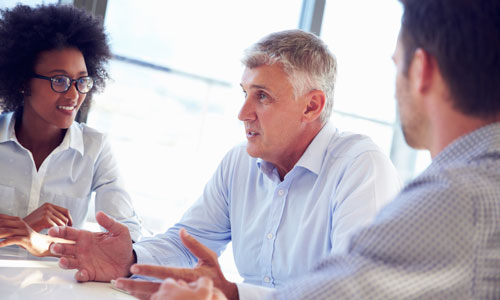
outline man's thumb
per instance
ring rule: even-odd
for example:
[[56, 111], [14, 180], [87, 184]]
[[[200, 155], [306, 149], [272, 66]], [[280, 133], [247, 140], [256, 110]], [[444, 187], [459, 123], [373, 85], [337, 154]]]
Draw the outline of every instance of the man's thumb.
[[96, 219], [99, 224], [100, 225], [104, 228], [111, 233], [115, 234], [119, 234], [123, 232], [124, 230], [128, 230], [126, 226], [116, 221], [110, 216], [101, 211], [96, 214]]

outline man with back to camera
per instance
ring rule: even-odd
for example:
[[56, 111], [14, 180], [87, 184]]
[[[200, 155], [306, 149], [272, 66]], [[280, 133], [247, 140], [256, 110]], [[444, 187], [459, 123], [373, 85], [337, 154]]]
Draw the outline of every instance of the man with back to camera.
[[[232, 241], [235, 261], [240, 274], [249, 285], [229, 283], [215, 266], [203, 266], [182, 271], [186, 279], [208, 274], [216, 281], [216, 285], [232, 298], [260, 297], [264, 289], [256, 289], [256, 285], [273, 288], [307, 272], [321, 259], [331, 254], [344, 252], [351, 232], [371, 221], [378, 208], [398, 192], [400, 185], [396, 172], [389, 160], [369, 138], [361, 135], [341, 133], [328, 121], [332, 110], [336, 65], [335, 59], [324, 43], [315, 35], [297, 29], [270, 34], [247, 50], [243, 60], [245, 67], [241, 83], [245, 100], [238, 117], [245, 125], [247, 143], [233, 148], [224, 158], [199, 199], [185, 214], [180, 222], [163, 234], [134, 244], [133, 249], [127, 231], [100, 213], [98, 221], [112, 233], [104, 236], [70, 229], [53, 230], [52, 235], [62, 235], [77, 241], [76, 247], [53, 246], [53, 252], [71, 256], [60, 260], [61, 267], [79, 269], [75, 278], [80, 281], [106, 281], [129, 274], [129, 268], [134, 263], [192, 268], [198, 261], [181, 243], [179, 231], [182, 227], [219, 255], [228, 242]], [[146, 288], [133, 293], [137, 295], [155, 292], [159, 285], [146, 283]]]
[[[404, 7], [401, 30], [393, 60], [397, 66], [396, 93], [402, 126], [407, 143], [414, 148], [428, 149], [433, 159], [432, 164], [379, 213], [373, 224], [353, 234], [346, 254], [331, 256], [320, 263], [311, 274], [302, 277], [273, 294], [273, 299], [500, 299], [500, 83], [500, 2], [496, 0], [401, 0]], [[205, 277], [188, 284], [167, 278], [152, 299], [207, 299], [220, 298], [220, 294], [215, 295], [212, 281]], [[183, 234], [185, 242], [194, 253], [202, 257], [209, 252], [190, 237]], [[145, 275], [151, 273], [149, 266], [133, 266]]]

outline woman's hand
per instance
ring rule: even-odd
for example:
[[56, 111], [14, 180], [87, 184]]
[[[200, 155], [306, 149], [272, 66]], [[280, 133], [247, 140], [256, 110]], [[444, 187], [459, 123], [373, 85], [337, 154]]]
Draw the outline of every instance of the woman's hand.
[[23, 219], [31, 228], [37, 232], [40, 232], [41, 230], [55, 226], [72, 226], [72, 219], [68, 209], [46, 202], [41, 206], [34, 211]]
[[17, 217], [0, 214], [0, 239], [5, 239], [0, 242], [0, 247], [12, 245], [17, 245], [23, 247], [33, 255], [39, 257], [52, 255], [49, 250], [50, 245], [54, 242], [59, 243], [75, 243], [71, 241], [52, 237], [46, 235], [40, 234], [33, 230], [24, 220], [19, 217]]

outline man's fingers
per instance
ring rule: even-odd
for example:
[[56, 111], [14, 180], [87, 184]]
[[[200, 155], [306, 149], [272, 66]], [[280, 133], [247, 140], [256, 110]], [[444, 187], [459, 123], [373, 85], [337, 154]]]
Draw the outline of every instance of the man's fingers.
[[180, 286], [185, 287], [186, 287], [186, 284], [179, 283], [179, 280], [177, 280], [177, 281], [171, 278], [166, 278], [166, 279], [162, 281], [160, 288], [163, 289], [169, 289], [172, 287]]
[[[162, 298], [169, 295], [177, 299], [179, 298], [184, 299], [190, 299], [194, 297], [197, 299], [211, 299], [215, 289], [214, 288], [212, 280], [206, 277], [201, 277], [195, 282], [193, 282], [188, 285], [184, 283], [177, 282], [171, 278], [168, 278], [162, 282], [158, 292], [150, 299], [164, 299]], [[219, 299], [226, 299], [224, 296]]]
[[180, 279], [176, 281], [178, 285], [183, 286], [188, 286], [189, 284], [185, 281], [181, 279]]
[[202, 277], [201, 277], [197, 280], [198, 284], [198, 289], [199, 287], [212, 288], [213, 286], [213, 281], [209, 278], [204, 276]]
[[48, 230], [48, 234], [53, 237], [57, 237], [61, 238], [75, 241], [78, 237], [81, 230], [66, 226], [62, 226], [60, 227], [53, 227]]
[[75, 256], [77, 252], [78, 248], [75, 244], [69, 244], [53, 243], [50, 247], [50, 252], [53, 254], [63, 256]]
[[[80, 267], [80, 263], [77, 259], [70, 257], [60, 257], [58, 265], [63, 269], [77, 269]], [[75, 274], [74, 278], [79, 282], [86, 282], [92, 280], [96, 280], [95, 279], [91, 279], [89, 273], [86, 269], [79, 269]]]
[[131, 267], [130, 271], [136, 275], [140, 275], [162, 279], [165, 279], [171, 277], [177, 279], [181, 279], [190, 282], [197, 279], [196, 270], [191, 268], [177, 268], [160, 266], [152, 265], [140, 265], [136, 264]]
[[123, 278], [118, 278], [115, 283], [117, 288], [125, 290], [133, 294], [148, 294], [150, 295], [156, 292], [160, 286], [160, 282], [155, 282], [140, 280], [135, 280]]
[[79, 271], [75, 273], [75, 279], [79, 282], [85, 282], [90, 281], [90, 278], [88, 273], [87, 270], [83, 269], [84, 270], [79, 270]]
[[187, 249], [200, 260], [214, 264], [217, 264], [217, 255], [210, 249], [202, 244], [193, 237], [187, 233], [185, 229], [182, 228], [180, 231], [180, 237], [182, 242]]
[[101, 226], [111, 233], [116, 234], [122, 234], [126, 232], [128, 233], [128, 228], [124, 225], [116, 221], [111, 217], [101, 211], [96, 214], [96, 219]]
[[[75, 258], [66, 256], [60, 258], [58, 264], [62, 269], [78, 269], [79, 265], [80, 267], [80, 262]], [[77, 273], [76, 275], [75, 273], [75, 279], [76, 277]]]
[[[176, 295], [176, 291], [178, 291], [180, 287], [183, 290], [187, 288], [185, 285], [180, 284], [171, 278], [167, 278], [162, 282], [158, 292], [153, 295], [150, 299], [153, 300], [159, 300], [163, 299], [167, 295], [171, 295], [174, 299], [175, 297], [179, 298], [179, 295]], [[187, 299], [187, 295], [185, 298]]]
[[205, 299], [206, 298], [212, 298], [211, 296], [213, 292], [214, 288], [213, 286], [213, 282], [210, 278], [204, 277], [200, 277], [197, 281], [197, 286], [195, 290], [197, 290], [199, 295]]
[[215, 287], [213, 290], [212, 295], [210, 299], [215, 300], [227, 300], [227, 298], [223, 292], [219, 289]]

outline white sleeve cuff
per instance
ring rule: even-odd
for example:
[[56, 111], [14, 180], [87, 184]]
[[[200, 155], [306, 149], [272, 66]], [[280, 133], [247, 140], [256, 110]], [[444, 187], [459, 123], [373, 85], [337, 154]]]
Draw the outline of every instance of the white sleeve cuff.
[[274, 291], [275, 289], [251, 284], [243, 283], [236, 283], [238, 289], [239, 299], [242, 300], [252, 300], [263, 299]]

